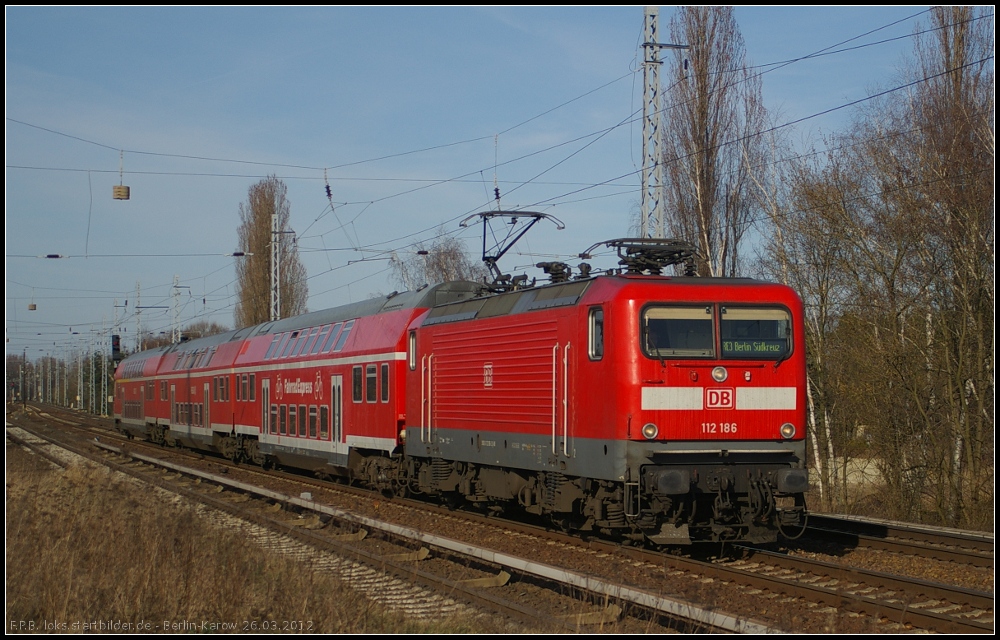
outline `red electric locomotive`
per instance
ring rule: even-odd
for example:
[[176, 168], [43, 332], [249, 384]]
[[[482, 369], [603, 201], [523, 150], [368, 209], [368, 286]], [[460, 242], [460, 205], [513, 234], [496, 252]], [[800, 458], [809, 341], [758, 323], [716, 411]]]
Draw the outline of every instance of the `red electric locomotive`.
[[595, 530], [669, 545], [702, 540], [774, 541], [779, 527], [801, 528], [805, 509], [805, 352], [801, 301], [789, 287], [752, 280], [638, 275], [639, 268], [650, 268], [647, 249], [662, 250], [660, 243], [616, 240], [633, 274], [585, 278], [434, 307], [409, 329], [406, 474], [420, 491], [461, 494], [466, 500], [488, 504], [516, 503], [529, 512], [549, 515], [568, 528]]
[[752, 280], [645, 275], [692, 253], [659, 240], [608, 242], [619, 249], [626, 273], [569, 279], [567, 269], [554, 267], [552, 284], [485, 294], [482, 284], [458, 282], [296, 317], [131, 356], [117, 368], [116, 423], [127, 433], [218, 451], [224, 455], [350, 477], [393, 494], [421, 493], [496, 509], [513, 508], [548, 517], [563, 527], [664, 544], [727, 540], [770, 541], [782, 527], [797, 533], [805, 518], [805, 343], [800, 299], [789, 287]]

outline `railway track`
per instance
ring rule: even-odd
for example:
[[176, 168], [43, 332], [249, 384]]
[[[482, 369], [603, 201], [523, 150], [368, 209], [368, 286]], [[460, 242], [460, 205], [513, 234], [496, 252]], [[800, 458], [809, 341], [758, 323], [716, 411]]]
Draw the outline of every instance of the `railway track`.
[[844, 516], [812, 514], [806, 534], [813, 539], [831, 541], [841, 545], [901, 553], [922, 558], [953, 562], [976, 567], [994, 568], [994, 538], [992, 534], [903, 524], [894, 522]]
[[[689, 605], [710, 608], [722, 601], [748, 604], [731, 608], [733, 620], [760, 620], [760, 626], [774, 629], [795, 628], [857, 629], [890, 632], [913, 630], [968, 633], [993, 632], [993, 595], [910, 578], [749, 549], [742, 558], [699, 561], [594, 541], [586, 541], [533, 527], [418, 505], [412, 508], [437, 514], [433, 519], [423, 515], [423, 522], [453, 520], [452, 530], [467, 529], [472, 536], [493, 542], [498, 531], [508, 531], [507, 537], [523, 536], [541, 549], [554, 544], [565, 556], [565, 565], [590, 567], [580, 556], [588, 556], [611, 567], [620, 580], [603, 582], [586, 597], [591, 601], [613, 602], [626, 613], [646, 618], [666, 615], [663, 609], [643, 609], [643, 597], [626, 598], [634, 584], [635, 592], [658, 597], [667, 591]], [[509, 566], [517, 577], [531, 576], [518, 567]], [[580, 587], [569, 581], [556, 589], [573, 590]], [[600, 569], [594, 568], [588, 575], [593, 586]], [[594, 619], [603, 620], [607, 613], [592, 612]], [[398, 500], [392, 500], [393, 511], [401, 508]], [[706, 626], [701, 620], [691, 629]], [[314, 483], [308, 486], [330, 486], [326, 483]], [[493, 573], [507, 570], [493, 566]]]
[[799, 557], [747, 548], [748, 557], [724, 563], [727, 568], [768, 578], [762, 587], [772, 589], [775, 580], [785, 583], [785, 592], [821, 601], [831, 606], [877, 617], [905, 629], [924, 629], [942, 633], [994, 633], [994, 594], [907, 577], [903, 577]]
[[[658, 622], [624, 618], [622, 608], [601, 598], [594, 589], [603, 587], [592, 579], [530, 560], [348, 513], [316, 503], [309, 495], [295, 497], [121, 449], [113, 444], [94, 443], [100, 454], [88, 451], [86, 446], [55, 442], [51, 437], [8, 430], [9, 439], [51, 456], [54, 448], [63, 448], [158, 487], [212, 508], [211, 519], [252, 539], [272, 550], [305, 560], [314, 568], [328, 568], [381, 603], [418, 618], [438, 616], [468, 605], [520, 622], [527, 629], [576, 631], [593, 626], [648, 631], [664, 630]], [[620, 598], [643, 598], [676, 628], [759, 632], [773, 630], [764, 625], [731, 618], [719, 612], [702, 611], [690, 603], [670, 601], [611, 585], [600, 591], [621, 590]], [[434, 571], [425, 570], [430, 554], [428, 547], [434, 548]], [[506, 594], [498, 590], [511, 584]]]

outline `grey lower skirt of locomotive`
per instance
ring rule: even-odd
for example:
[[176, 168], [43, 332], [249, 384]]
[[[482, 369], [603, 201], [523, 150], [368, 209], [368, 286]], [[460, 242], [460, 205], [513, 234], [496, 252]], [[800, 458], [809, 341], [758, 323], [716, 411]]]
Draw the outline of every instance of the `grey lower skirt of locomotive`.
[[660, 545], [688, 545], [704, 542], [740, 541], [762, 543], [777, 541], [779, 533], [792, 540], [802, 534], [806, 519], [805, 493], [808, 489], [808, 474], [797, 455], [794, 460], [768, 451], [762, 463], [759, 452], [717, 452], [700, 454], [689, 450], [681, 454], [655, 454], [624, 470], [624, 481], [578, 476], [552, 469], [529, 470], [437, 458], [408, 457], [399, 471], [412, 493], [444, 497], [450, 495], [485, 508], [515, 503], [527, 513], [536, 514], [569, 531], [590, 532], [637, 543], [647, 541]]

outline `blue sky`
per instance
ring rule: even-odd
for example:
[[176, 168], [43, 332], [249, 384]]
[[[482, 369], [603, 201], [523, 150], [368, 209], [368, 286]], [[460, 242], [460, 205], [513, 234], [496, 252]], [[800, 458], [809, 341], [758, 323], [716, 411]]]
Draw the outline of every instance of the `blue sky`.
[[[6, 7], [5, 306], [7, 353], [66, 356], [120, 319], [127, 346], [134, 337], [137, 281], [144, 329], [170, 332], [176, 299], [181, 325], [204, 319], [231, 326], [235, 293], [234, 257], [239, 206], [252, 183], [271, 173], [285, 180], [303, 262], [309, 274], [310, 311], [359, 300], [400, 288], [389, 279], [387, 251], [411, 256], [414, 242], [431, 240], [441, 229], [465, 239], [473, 256], [480, 255], [479, 229], [459, 230], [458, 220], [489, 208], [496, 179], [505, 209], [527, 208], [553, 214], [567, 226], [539, 225], [500, 263], [504, 271], [541, 276], [531, 265], [541, 260], [566, 259], [603, 240], [625, 236], [640, 207], [641, 121], [624, 124], [642, 106], [642, 7], [354, 8], [58, 8]], [[740, 7], [735, 14], [753, 65], [768, 65], [799, 58], [848, 40], [851, 49], [782, 66], [762, 76], [765, 104], [783, 123], [804, 119], [787, 130], [797, 146], [822, 145], [821, 135], [843, 129], [852, 114], [842, 106], [893, 85], [917, 23], [927, 24], [926, 7]], [[122, 182], [132, 190], [129, 202], [112, 200], [112, 187]], [[666, 40], [673, 7], [660, 8], [661, 41]], [[616, 266], [610, 255], [596, 268]], [[324, 190], [330, 182], [333, 210]]]

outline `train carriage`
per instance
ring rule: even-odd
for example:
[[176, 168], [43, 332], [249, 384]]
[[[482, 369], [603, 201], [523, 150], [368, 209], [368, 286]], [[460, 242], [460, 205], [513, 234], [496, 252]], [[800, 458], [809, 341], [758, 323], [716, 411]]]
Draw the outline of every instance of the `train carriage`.
[[388, 456], [397, 448], [405, 395], [404, 361], [406, 328], [415, 316], [434, 305], [474, 295], [481, 287], [474, 283], [452, 282], [418, 291], [374, 299], [134, 354], [122, 362], [116, 370], [115, 421], [119, 431], [165, 444], [215, 451], [230, 458], [282, 464], [332, 475], [346, 473], [352, 451], [360, 468], [366, 457]]

